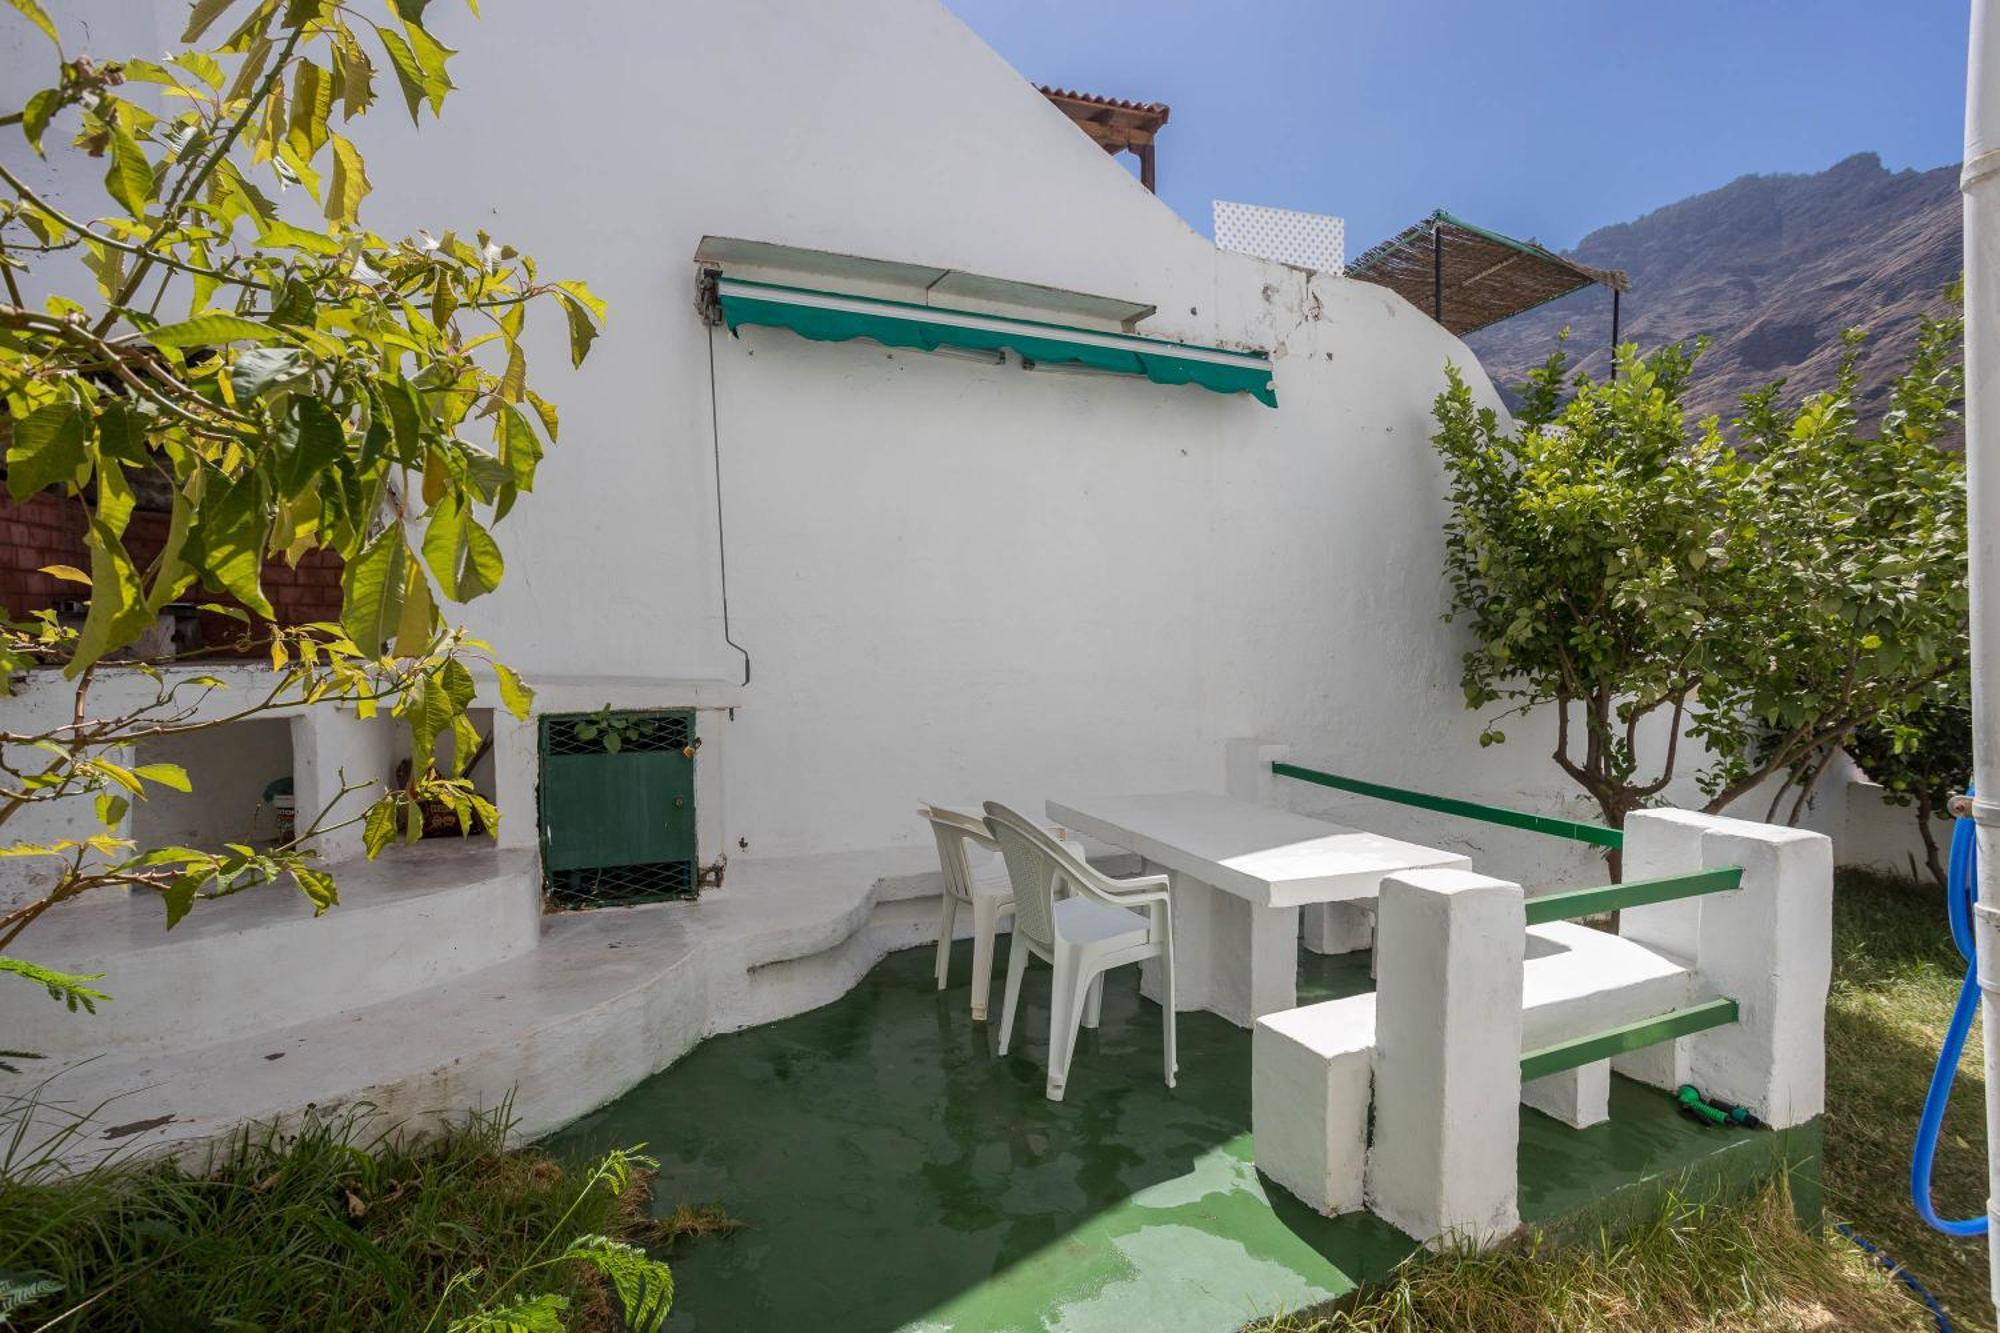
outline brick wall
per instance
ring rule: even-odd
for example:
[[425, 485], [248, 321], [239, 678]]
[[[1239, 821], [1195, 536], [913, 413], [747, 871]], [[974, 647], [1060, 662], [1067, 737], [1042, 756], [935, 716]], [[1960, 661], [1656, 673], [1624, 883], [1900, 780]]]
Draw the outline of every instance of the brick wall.
[[[19, 505], [0, 496], [0, 605], [15, 619], [83, 596], [82, 586], [36, 572], [44, 566], [65, 564], [89, 570], [89, 554], [84, 542], [88, 516], [80, 500], [46, 491]], [[342, 561], [332, 552], [308, 552], [296, 570], [277, 559], [265, 564], [262, 586], [282, 625], [338, 619], [341, 601]], [[142, 511], [134, 515], [126, 534], [126, 545], [142, 569], [159, 553], [170, 525], [167, 514]], [[240, 633], [240, 625], [224, 616], [203, 616], [204, 640], [212, 643], [228, 641]], [[184, 601], [234, 604], [234, 599], [206, 592], [197, 585], [183, 595]]]

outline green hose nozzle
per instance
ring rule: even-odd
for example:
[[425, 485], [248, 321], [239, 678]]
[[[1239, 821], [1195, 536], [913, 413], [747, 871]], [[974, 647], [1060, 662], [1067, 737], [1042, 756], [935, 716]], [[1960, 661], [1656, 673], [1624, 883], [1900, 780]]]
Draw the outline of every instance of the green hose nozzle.
[[1749, 1109], [1718, 1100], [1705, 1098], [1694, 1085], [1682, 1085], [1675, 1095], [1681, 1113], [1700, 1122], [1719, 1127], [1762, 1128], [1762, 1123]]

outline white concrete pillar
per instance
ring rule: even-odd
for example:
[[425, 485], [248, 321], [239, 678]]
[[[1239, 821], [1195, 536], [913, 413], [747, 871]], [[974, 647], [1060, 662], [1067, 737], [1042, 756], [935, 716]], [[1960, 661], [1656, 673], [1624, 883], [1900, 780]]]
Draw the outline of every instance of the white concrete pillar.
[[1301, 936], [1306, 948], [1321, 955], [1338, 955], [1370, 949], [1374, 936], [1374, 916], [1371, 903], [1338, 902], [1307, 905], [1301, 909]]
[[[349, 705], [321, 705], [301, 710], [290, 719], [294, 797], [297, 825], [302, 831], [334, 802], [345, 785], [368, 784], [369, 789], [348, 795], [324, 817], [327, 824], [339, 824], [358, 816], [393, 778], [395, 740], [403, 724], [385, 717], [361, 720]], [[365, 856], [363, 828], [357, 823], [337, 828], [314, 840], [325, 861], [336, 862]]]
[[[1628, 867], [1635, 845], [1662, 868], [1630, 873], [1637, 877], [1734, 866], [1743, 868], [1742, 888], [1673, 904], [1693, 911], [1694, 947], [1689, 953], [1667, 948], [1692, 964], [1703, 989], [1739, 1003], [1739, 1022], [1680, 1039], [1672, 1072], [1657, 1062], [1648, 1081], [1668, 1086], [1662, 1074], [1697, 1085], [1703, 1092], [1749, 1107], [1766, 1122], [1781, 1128], [1810, 1121], [1824, 1106], [1824, 1010], [1831, 970], [1832, 846], [1827, 836], [1809, 831], [1689, 812], [1660, 810], [1633, 813], [1625, 824]], [[1623, 913], [1620, 932], [1635, 937], [1631, 920], [1657, 911], [1647, 908]], [[1678, 915], [1676, 939], [1685, 939], [1686, 911]]]
[[1372, 1210], [1422, 1241], [1438, 1242], [1450, 1236], [1480, 1245], [1499, 1239], [1517, 1227], [1517, 1176], [1525, 925], [1522, 887], [1468, 871], [1442, 869], [1410, 872], [1384, 879], [1379, 908], [1374, 1137], [1367, 1165], [1367, 1192]]
[[518, 720], [503, 707], [495, 707], [492, 714], [492, 755], [495, 801], [501, 817], [497, 844], [503, 848], [538, 847], [539, 718], [532, 714], [527, 721]]
[[1523, 1083], [1521, 1099], [1524, 1104], [1574, 1128], [1585, 1128], [1609, 1121], [1610, 1061], [1602, 1060]]
[[1224, 741], [1224, 793], [1230, 797], [1266, 806], [1281, 807], [1283, 803], [1276, 791], [1277, 776], [1271, 772], [1271, 764], [1289, 759], [1291, 752], [1290, 745], [1253, 738], [1237, 738]]
[[1825, 1072], [1824, 1018], [1831, 971], [1832, 845], [1822, 833], [1719, 818], [1702, 840], [1705, 867], [1743, 866], [1743, 889], [1704, 898], [1698, 971], [1703, 982], [1739, 1004], [1739, 1022], [1686, 1038], [1692, 1081], [1705, 1092], [1752, 1108], [1760, 1118], [1778, 1129], [1804, 1123], [1823, 1112]]
[[[1181, 1011], [1208, 1009], [1247, 1029], [1261, 1016], [1295, 1007], [1299, 908], [1263, 908], [1181, 873], [1169, 871], [1169, 883], [1175, 927], [1175, 1006]], [[1164, 1000], [1164, 980], [1156, 959], [1141, 963], [1141, 994], [1157, 1003]]]

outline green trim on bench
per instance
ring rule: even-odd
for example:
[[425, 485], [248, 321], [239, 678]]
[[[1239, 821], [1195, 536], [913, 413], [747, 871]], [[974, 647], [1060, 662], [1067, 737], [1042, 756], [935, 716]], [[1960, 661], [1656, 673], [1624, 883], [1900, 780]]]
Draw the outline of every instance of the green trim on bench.
[[1521, 1075], [1523, 1083], [1600, 1060], [1737, 1021], [1739, 1014], [1737, 1002], [1730, 999], [1718, 999], [1525, 1053], [1521, 1060]]
[[1272, 762], [1273, 773], [1322, 786], [1438, 812], [1589, 843], [1614, 849], [1623, 847], [1623, 831], [1605, 826], [1501, 808], [1340, 776], [1284, 762]]
[[1742, 868], [1724, 867], [1688, 874], [1555, 892], [1526, 899], [1526, 923], [1531, 926], [1572, 919], [1741, 888]]

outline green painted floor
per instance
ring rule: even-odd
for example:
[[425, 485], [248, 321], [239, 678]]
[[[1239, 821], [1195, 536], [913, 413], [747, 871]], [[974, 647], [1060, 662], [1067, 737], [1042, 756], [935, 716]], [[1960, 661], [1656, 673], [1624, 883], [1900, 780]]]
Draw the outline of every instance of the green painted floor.
[[[1089, 1330], [1228, 1333], [1257, 1315], [1323, 1302], [1385, 1272], [1413, 1248], [1406, 1236], [1366, 1214], [1326, 1220], [1254, 1172], [1249, 1127], [1250, 1034], [1204, 1012], [1181, 1015], [1179, 1089], [1161, 1083], [1159, 1010], [1138, 998], [1135, 968], [1111, 976], [1100, 1031], [1082, 1033], [1063, 1104], [1043, 1099], [1048, 969], [1031, 968], [1014, 1049], [1005, 1060], [993, 1055], [995, 1024], [973, 1024], [968, 1011], [969, 948], [959, 947], [950, 991], [935, 991], [930, 948], [893, 955], [841, 1000], [803, 1016], [706, 1041], [679, 1063], [561, 1133], [552, 1146], [574, 1155], [642, 1141], [661, 1162], [655, 1207], [715, 1201], [748, 1225], [736, 1234], [684, 1243], [671, 1254], [679, 1295], [668, 1328], [683, 1333]], [[1710, 1132], [1677, 1117], [1664, 1095], [1619, 1081], [1610, 1124], [1579, 1132], [1523, 1110], [1521, 1211], [1529, 1221], [1550, 1221], [1644, 1194], [1623, 1187], [1681, 1177], [1698, 1162], [1726, 1178], [1768, 1171], [1781, 1136]], [[1301, 1003], [1367, 989], [1364, 964], [1301, 954]]]

